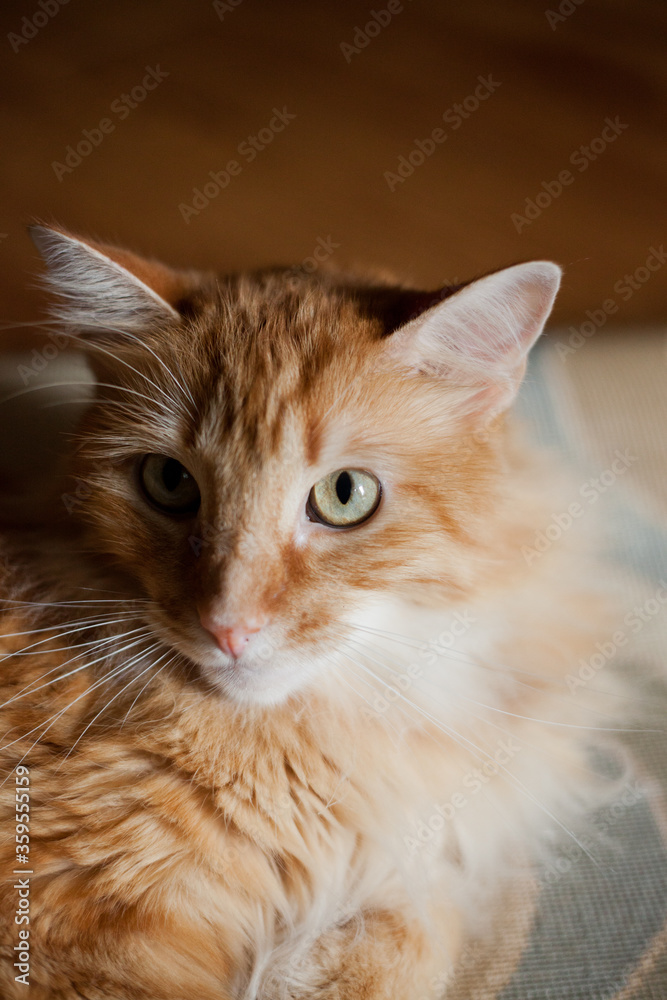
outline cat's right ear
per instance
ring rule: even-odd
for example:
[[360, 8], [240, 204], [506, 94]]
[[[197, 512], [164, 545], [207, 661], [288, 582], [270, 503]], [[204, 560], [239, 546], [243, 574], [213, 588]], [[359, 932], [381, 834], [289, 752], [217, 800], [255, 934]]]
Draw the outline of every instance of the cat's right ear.
[[180, 322], [196, 279], [193, 274], [173, 270], [155, 261], [143, 258], [131, 252], [80, 238], [63, 230], [34, 224], [28, 232], [48, 267], [45, 283], [59, 300], [53, 311], [54, 315], [66, 325], [89, 337], [124, 331], [137, 333]]

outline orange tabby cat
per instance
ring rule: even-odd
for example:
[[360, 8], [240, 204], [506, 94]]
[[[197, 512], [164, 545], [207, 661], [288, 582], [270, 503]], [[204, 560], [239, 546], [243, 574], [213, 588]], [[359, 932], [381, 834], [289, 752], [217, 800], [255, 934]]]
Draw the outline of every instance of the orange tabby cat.
[[533, 561], [521, 554], [549, 520], [554, 502], [543, 466], [513, 439], [506, 416], [558, 288], [560, 269], [547, 261], [518, 265], [434, 295], [331, 275], [272, 270], [219, 278], [182, 272], [56, 230], [37, 226], [32, 234], [48, 265], [59, 325], [86, 351], [97, 378], [96, 397], [83, 418], [71, 472], [82, 488], [52, 538], [14, 541], [7, 555], [2, 651], [2, 872], [0, 994], [57, 1000], [306, 1000], [415, 1000], [446, 981], [461, 945], [515, 857], [535, 850], [548, 815], [564, 822], [582, 788], [584, 702], [557, 687], [599, 634], [601, 608], [569, 537]]

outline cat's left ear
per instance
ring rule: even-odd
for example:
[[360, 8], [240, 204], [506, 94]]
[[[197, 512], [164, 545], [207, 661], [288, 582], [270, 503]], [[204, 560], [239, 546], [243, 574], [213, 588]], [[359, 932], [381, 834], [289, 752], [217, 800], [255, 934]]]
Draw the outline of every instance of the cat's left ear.
[[539, 336], [550, 313], [560, 283], [561, 269], [547, 260], [512, 266], [481, 278], [462, 288], [410, 321], [390, 336], [387, 349], [392, 364], [440, 378], [463, 390], [467, 412], [480, 414], [497, 413], [510, 406], [515, 397], [524, 374], [528, 352]]
[[101, 244], [75, 236], [63, 230], [34, 224], [28, 232], [48, 266], [46, 283], [60, 300], [54, 312], [57, 317], [86, 336], [94, 336], [95, 331], [124, 330], [138, 332], [180, 321], [183, 307], [194, 283], [193, 274], [173, 270], [155, 261], [145, 259], [129, 251]]

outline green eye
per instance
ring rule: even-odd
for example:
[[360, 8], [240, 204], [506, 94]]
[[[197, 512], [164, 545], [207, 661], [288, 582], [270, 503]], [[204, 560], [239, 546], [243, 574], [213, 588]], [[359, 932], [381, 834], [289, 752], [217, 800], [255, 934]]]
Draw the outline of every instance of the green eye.
[[361, 470], [344, 469], [330, 474], [322, 479], [312, 487], [308, 498], [307, 513], [311, 520], [315, 520], [333, 527], [349, 527], [357, 525], [368, 519], [377, 509], [381, 496], [381, 486], [379, 480], [371, 473]]
[[139, 469], [139, 478], [144, 493], [150, 502], [165, 513], [174, 514], [195, 513], [200, 503], [200, 492], [195, 480], [180, 462], [168, 456], [156, 454], [148, 454], [142, 459]]

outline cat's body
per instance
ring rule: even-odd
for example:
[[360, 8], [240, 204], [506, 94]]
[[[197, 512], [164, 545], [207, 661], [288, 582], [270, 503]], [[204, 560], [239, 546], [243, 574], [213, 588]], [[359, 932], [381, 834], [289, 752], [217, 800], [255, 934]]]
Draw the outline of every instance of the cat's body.
[[[554, 510], [543, 468], [514, 439], [503, 418], [558, 286], [553, 264], [523, 265], [438, 296], [273, 272], [216, 281], [178, 273], [42, 229], [37, 235], [68, 315], [99, 376], [98, 400], [84, 420], [73, 474], [87, 484], [74, 514], [84, 526], [74, 552], [41, 556], [26, 549], [10, 579], [3, 651], [2, 676], [3, 832], [14, 821], [14, 769], [20, 761], [30, 768], [30, 996], [66, 1000], [238, 1000], [321, 997], [330, 1000], [406, 1000], [439, 994], [466, 935], [482, 925], [478, 912], [537, 844], [549, 820], [565, 822], [587, 782], [583, 728], [592, 721], [585, 698], [569, 696], [563, 680], [604, 631], [604, 609], [572, 536], [536, 560], [524, 555]], [[13, 966], [15, 889], [7, 882], [2, 891], [2, 996], [22, 996]], [[17, 867], [15, 844], [5, 837], [0, 848], [3, 872]]]

